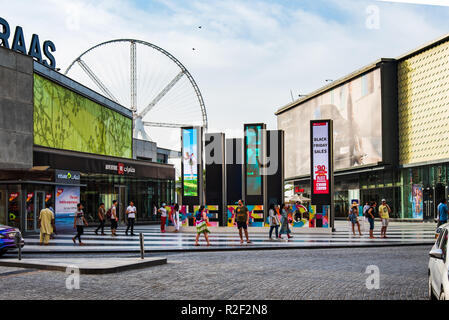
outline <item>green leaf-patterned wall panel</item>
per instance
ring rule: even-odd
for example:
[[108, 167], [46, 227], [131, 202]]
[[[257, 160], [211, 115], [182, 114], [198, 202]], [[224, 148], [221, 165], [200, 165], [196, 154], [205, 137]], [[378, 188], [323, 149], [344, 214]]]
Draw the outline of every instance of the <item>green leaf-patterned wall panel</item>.
[[46, 147], [127, 158], [132, 158], [132, 120], [112, 110], [102, 106], [47, 79], [36, 74], [34, 74], [34, 144]]

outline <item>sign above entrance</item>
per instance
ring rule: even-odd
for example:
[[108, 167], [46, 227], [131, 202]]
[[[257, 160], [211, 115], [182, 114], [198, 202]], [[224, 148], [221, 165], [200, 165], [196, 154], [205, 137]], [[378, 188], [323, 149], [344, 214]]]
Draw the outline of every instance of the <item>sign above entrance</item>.
[[108, 171], [113, 171], [120, 175], [133, 174], [137, 173], [136, 172], [136, 170], [134, 167], [128, 166], [122, 163], [118, 163], [116, 164], [105, 164], [105, 170]]
[[[33, 33], [28, 50], [27, 49], [24, 35], [22, 27], [18, 26], [16, 28], [14, 34], [12, 38], [12, 42], [10, 42], [11, 31], [9, 23], [4, 19], [0, 17], [0, 45], [8, 49], [14, 50], [30, 56], [40, 63], [50, 68], [55, 69], [56, 67], [56, 62], [55, 58], [52, 53], [56, 51], [56, 47], [52, 41], [47, 40], [43, 42], [42, 49], [40, 43], [39, 36]], [[44, 54], [48, 61], [43, 59]]]
[[81, 172], [77, 171], [59, 170], [55, 170], [55, 181], [56, 183], [65, 184], [76, 184], [76, 185], [80, 184], [80, 173]]

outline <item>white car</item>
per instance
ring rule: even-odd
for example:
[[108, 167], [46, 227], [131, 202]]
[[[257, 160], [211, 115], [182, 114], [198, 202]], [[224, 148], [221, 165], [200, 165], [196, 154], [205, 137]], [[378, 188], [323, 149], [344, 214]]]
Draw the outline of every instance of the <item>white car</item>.
[[449, 299], [449, 257], [447, 257], [447, 249], [449, 230], [449, 224], [446, 224], [439, 227], [440, 231], [436, 242], [429, 253], [428, 277], [428, 288], [429, 298], [443, 300]]

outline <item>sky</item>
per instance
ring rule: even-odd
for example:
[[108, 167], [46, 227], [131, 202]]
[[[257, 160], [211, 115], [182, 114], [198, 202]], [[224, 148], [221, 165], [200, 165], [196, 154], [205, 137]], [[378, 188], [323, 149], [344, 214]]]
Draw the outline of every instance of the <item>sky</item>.
[[32, 33], [39, 34], [41, 41], [49, 39], [55, 42], [57, 66], [63, 70], [83, 51], [101, 42], [118, 38], [132, 38], [147, 41], [167, 50], [185, 65], [197, 82], [205, 101], [209, 122], [209, 132], [225, 132], [228, 137], [241, 137], [244, 123], [265, 122], [270, 130], [276, 128], [275, 111], [292, 101], [291, 93], [297, 98], [299, 94], [306, 94], [326, 84], [326, 79], [335, 80], [382, 57], [389, 58], [398, 56], [449, 32], [449, 7], [380, 1], [340, 0], [288, 0], [278, 1], [256, 0], [206, 0], [175, 1], [167, 0], [106, 0], [102, 1], [86, 0], [22, 0], [18, 1], [0, 0], [2, 10], [0, 16], [8, 21], [12, 28], [18, 25], [23, 26], [27, 43]]

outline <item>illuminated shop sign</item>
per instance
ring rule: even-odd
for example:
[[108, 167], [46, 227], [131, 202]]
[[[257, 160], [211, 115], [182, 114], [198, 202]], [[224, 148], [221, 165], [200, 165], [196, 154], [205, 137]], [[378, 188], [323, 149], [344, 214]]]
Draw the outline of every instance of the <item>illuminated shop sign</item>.
[[[22, 27], [17, 26], [13, 35], [9, 24], [6, 20], [0, 17], [0, 45], [4, 47], [30, 56], [40, 63], [53, 69], [56, 69], [56, 60], [52, 53], [56, 51], [56, 48], [53, 42], [48, 40], [44, 41], [41, 49], [39, 36], [37, 34], [33, 34], [27, 51], [27, 47]], [[44, 55], [46, 59], [43, 58]]]
[[120, 175], [130, 174], [134, 174], [136, 173], [136, 169], [134, 167], [128, 166], [122, 163], [119, 163], [115, 164], [106, 164], [105, 166], [105, 170], [108, 171], [113, 171]]
[[60, 170], [56, 170], [55, 173], [55, 182], [59, 183], [72, 184], [79, 184], [80, 182], [80, 172], [76, 171]]

